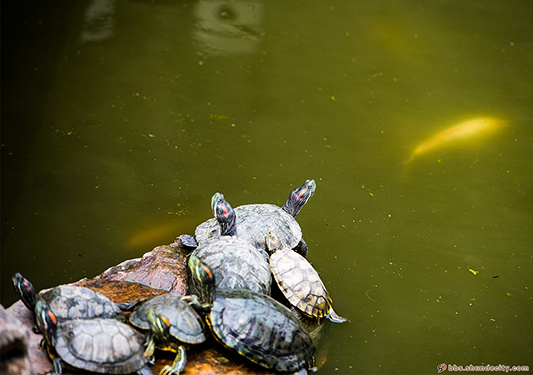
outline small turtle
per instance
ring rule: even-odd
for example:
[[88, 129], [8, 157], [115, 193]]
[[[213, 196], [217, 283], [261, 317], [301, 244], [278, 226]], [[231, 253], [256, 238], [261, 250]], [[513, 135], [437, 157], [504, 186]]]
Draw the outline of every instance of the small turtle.
[[162, 375], [179, 374], [183, 369], [186, 361], [185, 349], [184, 345], [200, 344], [206, 340], [205, 331], [205, 325], [202, 319], [194, 309], [189, 304], [189, 299], [180, 295], [170, 293], [155, 297], [149, 300], [144, 302], [135, 309], [130, 316], [130, 323], [136, 327], [145, 330], [150, 329], [147, 340], [147, 347], [144, 355], [147, 357], [152, 357], [155, 348], [171, 351], [177, 353], [176, 357], [172, 366], [165, 366], [160, 373]]
[[[249, 243], [237, 235], [236, 216], [234, 210], [221, 193], [216, 193], [212, 199], [212, 209], [222, 235], [201, 245], [192, 253], [208, 265], [214, 273], [218, 287], [237, 289], [248, 289], [259, 293], [270, 294], [271, 282], [271, 274], [268, 262], [268, 255], [264, 250], [255, 248]], [[198, 291], [189, 282], [188, 294], [194, 294], [199, 295]]]
[[283, 248], [277, 237], [274, 233], [269, 233], [266, 240], [269, 250], [273, 252], [270, 257], [270, 264], [274, 277], [281, 291], [292, 305], [296, 307], [309, 317], [315, 317], [319, 319], [326, 317], [331, 321], [337, 323], [342, 323], [348, 320], [336, 314], [332, 306], [332, 300], [319, 275], [307, 259], [290, 249]]
[[47, 304], [59, 322], [75, 319], [110, 318], [125, 321], [125, 317], [119, 306], [102, 294], [85, 287], [66, 285], [59, 286], [45, 291], [41, 291], [36, 297], [33, 285], [18, 272], [12, 278], [13, 287], [28, 309], [36, 314], [35, 311], [36, 302], [42, 300]]
[[247, 290], [240, 290], [220, 288], [216, 287], [213, 272], [197, 257], [191, 254], [188, 265], [193, 276], [193, 281], [201, 291], [201, 306], [209, 312], [206, 318], [215, 338], [224, 345], [263, 367], [279, 371], [298, 371], [305, 372], [312, 362], [315, 348], [310, 335], [302, 323], [291, 311], [269, 296]]
[[55, 314], [43, 300], [37, 300], [35, 309], [37, 326], [43, 332], [44, 340], [44, 346], [53, 363], [53, 375], [62, 374], [62, 366], [61, 361], [74, 368], [101, 373], [108, 373], [123, 374], [135, 372], [142, 375], [153, 374], [147, 366], [148, 358], [143, 357], [145, 336], [130, 326], [115, 319], [104, 319], [100, 318], [67, 320], [60, 323]]
[[[285, 204], [281, 208], [275, 205], [269, 204], [257, 204], [243, 205], [235, 208], [237, 232], [237, 236], [246, 240], [256, 248], [260, 249], [267, 250], [265, 240], [267, 233], [272, 232], [276, 233], [284, 247], [295, 249], [305, 257], [307, 253], [307, 246], [302, 237], [302, 231], [295, 217], [309, 200], [313, 195], [316, 189], [316, 184], [314, 180], [307, 180], [304, 184], [295, 189], [289, 196]], [[221, 236], [220, 226], [215, 219], [211, 219], [197, 226], [195, 233], [197, 243], [201, 245], [213, 239]], [[190, 237], [186, 237], [186, 243], [191, 246]]]

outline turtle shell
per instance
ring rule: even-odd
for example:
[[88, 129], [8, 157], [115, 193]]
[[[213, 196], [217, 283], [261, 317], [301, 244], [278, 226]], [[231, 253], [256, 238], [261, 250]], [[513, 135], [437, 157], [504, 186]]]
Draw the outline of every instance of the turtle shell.
[[317, 272], [307, 260], [297, 253], [288, 249], [278, 249], [270, 256], [270, 265], [275, 279], [280, 289], [291, 304], [295, 306], [305, 314], [311, 317], [322, 318], [328, 315], [332, 307], [332, 300]]
[[314, 355], [315, 347], [309, 334], [301, 321], [287, 308], [268, 296], [245, 290], [218, 289], [209, 317], [210, 326], [216, 338], [226, 346], [236, 351], [250, 360], [264, 367], [278, 371], [295, 371], [305, 367]]
[[[299, 244], [302, 239], [302, 232], [300, 226], [294, 217], [278, 206], [270, 204], [252, 204], [240, 206], [235, 208], [237, 232], [237, 236], [245, 240], [256, 248], [260, 248], [267, 250], [265, 239], [269, 232], [275, 233], [283, 247], [294, 248]], [[209, 241], [220, 237], [220, 227], [216, 219], [211, 219], [199, 225], [196, 229], [195, 234], [197, 242], [201, 245]]]
[[170, 324], [170, 334], [176, 339], [183, 343], [192, 344], [199, 344], [205, 341], [205, 325], [202, 319], [190, 304], [183, 300], [181, 295], [169, 293], [155, 297], [143, 303], [134, 310], [130, 316], [130, 322], [136, 327], [146, 330], [150, 328], [148, 321], [148, 311], [153, 309], [157, 313], [162, 315], [167, 318]]
[[114, 319], [104, 319], [96, 318], [84, 320], [69, 320], [59, 324], [56, 336], [55, 350], [64, 362], [73, 367], [90, 371], [102, 373], [129, 373], [137, 371], [147, 364], [148, 358], [143, 357], [145, 336], [132, 327]]
[[[236, 289], [245, 289], [265, 294], [270, 294], [271, 280], [271, 271], [267, 260], [268, 256], [265, 252], [258, 252], [257, 249], [244, 240], [234, 236], [222, 236], [217, 239], [208, 242], [196, 249], [193, 253], [207, 265], [210, 267], [215, 276], [216, 284], [217, 287]], [[188, 293], [200, 295], [197, 290], [191, 289], [193, 285], [189, 285]]]
[[78, 319], [107, 318], [125, 321], [125, 317], [119, 306], [102, 294], [98, 292], [85, 287], [66, 285], [62, 285], [46, 291], [41, 291], [37, 297], [37, 300], [41, 300], [45, 302], [54, 313], [59, 322], [67, 320]]

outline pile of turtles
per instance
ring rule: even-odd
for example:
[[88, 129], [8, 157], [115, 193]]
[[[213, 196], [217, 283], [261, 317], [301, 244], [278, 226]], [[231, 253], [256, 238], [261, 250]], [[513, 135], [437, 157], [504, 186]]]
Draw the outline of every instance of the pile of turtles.
[[[13, 278], [13, 286], [28, 309], [34, 313], [35, 331], [43, 334], [42, 345], [53, 362], [53, 374], [61, 374], [63, 365], [78, 369], [102, 373], [125, 373], [152, 374], [149, 365], [153, 364], [157, 349], [176, 352], [175, 360], [160, 371], [161, 375], [177, 375], [186, 367], [186, 348], [213, 338], [224, 346], [266, 369], [302, 374], [314, 370], [315, 346], [310, 333], [302, 321], [301, 316], [319, 320], [326, 318], [335, 323], [347, 322], [332, 309], [332, 300], [317, 272], [307, 260], [307, 248], [300, 227], [294, 218], [314, 194], [317, 184], [312, 180], [308, 180], [294, 190], [283, 207], [267, 204], [252, 204], [232, 208], [221, 193], [216, 193], [211, 200], [214, 217], [196, 227], [195, 236], [181, 235], [172, 246], [189, 251], [187, 259], [187, 292], [185, 296], [169, 293], [134, 303], [118, 305], [100, 293], [81, 286], [61, 286], [36, 294], [31, 283], [18, 273]], [[273, 289], [281, 291], [277, 300], [270, 295]], [[128, 319], [123, 311], [131, 311]]]

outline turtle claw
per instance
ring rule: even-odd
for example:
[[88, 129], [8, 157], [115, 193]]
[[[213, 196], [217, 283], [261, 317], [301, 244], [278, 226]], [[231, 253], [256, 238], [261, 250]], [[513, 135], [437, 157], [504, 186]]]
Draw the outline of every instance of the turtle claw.
[[327, 316], [327, 317], [331, 322], [336, 323], [340, 323], [349, 322], [349, 320], [338, 315], [337, 315], [333, 309], [334, 308], [331, 308]]
[[308, 371], [304, 368], [301, 369], [291, 374], [292, 375], [307, 375], [308, 373]]
[[151, 330], [147, 336], [145, 343], [146, 348], [144, 354], [142, 355], [146, 358], [149, 358], [148, 362], [153, 363], [151, 364], [155, 363], [154, 355], [155, 349], [155, 339], [153, 334]]
[[203, 312], [207, 312], [210, 310], [211, 306], [210, 304], [202, 304], [199, 299], [196, 295], [186, 295], [181, 298], [181, 299], [189, 304], [189, 306], [193, 307], [195, 310]]
[[146, 299], [140, 298], [139, 298], [135, 301], [131, 301], [123, 303], [117, 303], [117, 305], [121, 311], [126, 311], [130, 312], [132, 311], [138, 306], [143, 303]]
[[156, 360], [155, 359], [155, 355], [152, 354], [151, 357], [150, 355], [147, 361], [148, 365], [152, 366], [155, 365]]
[[195, 295], [188, 295], [184, 296], [180, 299], [186, 302], [190, 305], [195, 306], [195, 305], [200, 303], [197, 296]]
[[179, 372], [175, 372], [170, 365], [165, 365], [161, 370], [159, 374], [162, 375], [179, 375]]
[[[148, 366], [141, 367], [143, 368], [138, 369], [136, 373], [139, 375], [151, 375], [153, 374], [151, 370]], [[154, 365], [149, 363], [148, 363], [150, 365]], [[155, 363], [155, 360], [154, 361]]]
[[60, 375], [62, 374], [62, 370], [61, 361], [60, 357], [57, 357], [53, 359], [53, 372], [48, 374], [49, 375]]
[[184, 346], [179, 346], [178, 351], [174, 361], [171, 366], [167, 365], [162, 368], [160, 372], [160, 375], [179, 375], [183, 370], [185, 366], [186, 362], [186, 352]]

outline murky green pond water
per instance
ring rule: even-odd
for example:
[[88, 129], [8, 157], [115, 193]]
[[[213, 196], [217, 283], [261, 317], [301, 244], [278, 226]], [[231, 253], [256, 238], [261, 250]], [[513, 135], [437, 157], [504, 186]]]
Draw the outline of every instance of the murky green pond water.
[[[292, 189], [311, 177], [317, 181], [317, 192], [298, 217], [310, 250], [309, 256], [334, 298], [336, 311], [352, 321], [343, 325], [327, 324], [322, 342], [322, 374], [437, 373], [437, 364], [533, 366], [533, 276], [533, 7], [530, 1], [273, 1], [91, 1], [28, 4], [3, 11], [2, 70], [2, 161], [1, 303], [7, 306], [16, 300], [9, 279], [17, 270], [33, 281], [37, 289], [94, 276], [123, 260], [138, 257], [156, 245], [170, 243], [180, 233], [192, 233], [197, 224], [210, 217], [210, 197], [219, 190], [235, 206], [248, 203], [283, 203]], [[470, 119], [472, 123], [443, 132]], [[426, 149], [413, 153], [426, 140]]]

